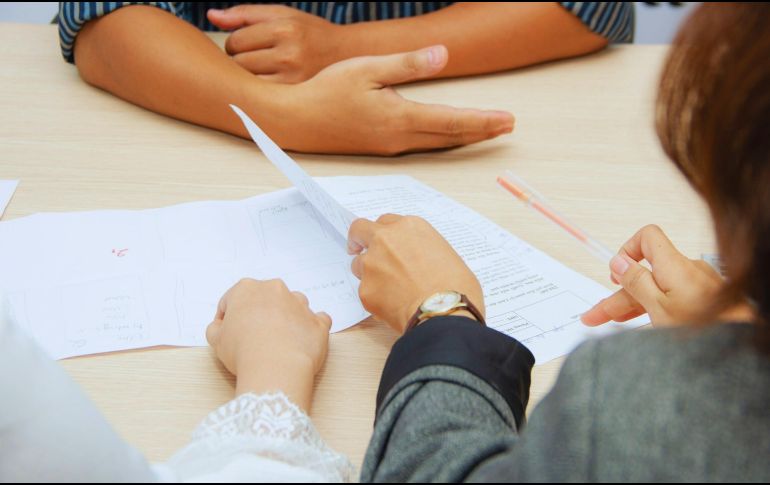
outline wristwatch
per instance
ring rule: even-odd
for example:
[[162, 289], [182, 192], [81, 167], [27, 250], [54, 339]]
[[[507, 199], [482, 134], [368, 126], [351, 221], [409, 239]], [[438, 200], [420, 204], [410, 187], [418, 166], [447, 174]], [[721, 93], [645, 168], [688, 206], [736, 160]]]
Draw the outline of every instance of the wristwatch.
[[469, 300], [465, 295], [455, 291], [448, 290], [436, 293], [427, 298], [418, 309], [408, 322], [406, 330], [407, 332], [432, 317], [449, 315], [458, 311], [467, 310], [475, 317], [480, 324], [487, 326], [482, 313]]

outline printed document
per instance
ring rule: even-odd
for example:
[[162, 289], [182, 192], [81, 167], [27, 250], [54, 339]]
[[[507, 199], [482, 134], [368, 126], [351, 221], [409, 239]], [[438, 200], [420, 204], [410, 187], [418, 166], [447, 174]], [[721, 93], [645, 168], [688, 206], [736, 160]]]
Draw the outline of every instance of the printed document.
[[[7, 294], [14, 317], [56, 358], [161, 345], [206, 346], [205, 329], [214, 317], [219, 297], [241, 278], [282, 278], [292, 290], [305, 292], [314, 311], [325, 311], [333, 317], [333, 331], [344, 330], [367, 317], [358, 297], [358, 281], [350, 271], [351, 258], [337, 242], [337, 233], [297, 189], [288, 189], [240, 201], [224, 202], [199, 202], [143, 211], [109, 211], [41, 214], [0, 223], [0, 288]], [[588, 335], [608, 332], [611, 328], [589, 329], [579, 324], [579, 315], [609, 293], [604, 287], [562, 265], [475, 212], [408, 176], [320, 178], [316, 181], [344, 207], [359, 216], [373, 219], [384, 213], [412, 214], [424, 217], [442, 233], [478, 276], [484, 289], [489, 325], [526, 343], [541, 363], [565, 354]]]

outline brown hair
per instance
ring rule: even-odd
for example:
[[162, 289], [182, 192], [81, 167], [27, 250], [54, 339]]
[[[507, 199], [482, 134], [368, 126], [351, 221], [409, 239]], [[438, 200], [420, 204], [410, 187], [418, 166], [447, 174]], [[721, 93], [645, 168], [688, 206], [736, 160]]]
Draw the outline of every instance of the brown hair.
[[714, 3], [699, 7], [682, 28], [675, 39], [661, 78], [656, 113], [658, 135], [665, 151], [707, 203], [714, 219], [720, 253], [728, 272], [728, 282], [710, 312], [719, 312], [748, 298], [756, 307], [758, 344], [763, 351], [770, 353], [770, 4]]

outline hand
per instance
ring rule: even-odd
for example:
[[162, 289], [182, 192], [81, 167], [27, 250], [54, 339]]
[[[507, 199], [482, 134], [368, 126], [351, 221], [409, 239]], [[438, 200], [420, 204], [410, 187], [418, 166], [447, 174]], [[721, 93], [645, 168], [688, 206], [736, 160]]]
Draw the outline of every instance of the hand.
[[290, 291], [281, 280], [262, 281], [242, 280], [228, 291], [221, 299], [214, 321], [209, 325], [206, 334], [208, 341], [225, 367], [238, 378], [237, 393], [283, 391], [292, 401], [303, 409], [308, 410], [312, 399], [313, 379], [322, 367], [326, 357], [331, 319], [326, 313], [315, 313], [310, 310], [307, 299], [303, 294]]
[[[483, 111], [472, 109], [459, 109], [441, 105], [427, 105], [405, 100], [388, 86], [427, 77], [441, 70], [446, 65], [448, 53], [442, 45], [414, 52], [384, 56], [354, 58], [330, 66], [308, 81], [295, 85], [271, 85], [275, 92], [271, 97], [274, 108], [268, 112], [287, 114], [266, 117], [266, 129], [280, 146], [295, 151], [330, 153], [364, 153], [390, 155], [413, 151], [443, 148], [470, 144], [512, 132], [514, 120], [510, 113], [499, 111]], [[265, 113], [265, 106], [256, 106], [253, 110]]]
[[352, 271], [361, 281], [359, 292], [364, 307], [378, 319], [386, 323], [401, 334], [405, 331], [407, 323], [425, 299], [439, 291], [452, 290], [462, 293], [484, 314], [485, 310], [482, 289], [476, 277], [445, 239], [426, 221], [417, 217], [388, 214], [381, 216], [375, 223], [365, 219], [358, 219], [351, 225], [347, 247], [350, 254], [357, 254], [352, 263]]
[[[624, 288], [599, 303], [582, 316], [583, 323], [590, 326], [600, 325], [611, 320], [623, 322], [647, 313], [653, 324], [664, 324], [668, 325], [688, 323], [697, 318], [723, 285], [720, 275], [704, 261], [689, 259], [677, 250], [661, 229], [656, 226], [646, 226], [628, 241], [610, 263], [611, 274], [614, 282], [621, 284]], [[637, 262], [647, 260], [652, 268], [652, 272]]]
[[309, 79], [326, 67], [345, 58], [342, 51], [348, 41], [342, 38], [344, 26], [332, 23], [320, 17], [290, 7], [275, 5], [240, 5], [224, 10], [208, 10], [208, 19], [215, 25], [224, 30], [236, 30], [228, 38], [225, 45], [226, 50], [240, 66], [271, 81], [287, 83], [297, 83]]

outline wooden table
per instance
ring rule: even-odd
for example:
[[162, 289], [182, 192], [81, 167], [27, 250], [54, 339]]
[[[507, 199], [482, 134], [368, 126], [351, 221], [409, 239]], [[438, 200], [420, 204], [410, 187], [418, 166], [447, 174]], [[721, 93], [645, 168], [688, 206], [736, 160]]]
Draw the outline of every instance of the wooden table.
[[[518, 118], [515, 134], [466, 148], [394, 158], [297, 155], [296, 159], [314, 176], [409, 174], [465, 204], [582, 273], [609, 285], [607, 269], [559, 230], [494, 187], [495, 176], [507, 168], [514, 168], [587, 231], [611, 247], [617, 247], [643, 225], [654, 222], [662, 226], [682, 250], [694, 257], [712, 250], [714, 245], [705, 208], [665, 158], [654, 136], [652, 110], [658, 73], [667, 48], [660, 46], [614, 47], [596, 55], [503, 74], [407, 86], [400, 91], [411, 99], [473, 107], [511, 110]], [[55, 27], [2, 24], [0, 28], [0, 179], [21, 179], [21, 184], [4, 218], [10, 219], [44, 211], [73, 211], [103, 209], [144, 209], [197, 200], [239, 199], [288, 187], [288, 181], [264, 159], [251, 142], [160, 116], [124, 102], [81, 82], [74, 67], [63, 62], [59, 52]], [[194, 427], [207, 413], [233, 397], [233, 381], [207, 348], [145, 350], [67, 360], [61, 364], [85, 389], [119, 432], [152, 460], [164, 460], [186, 443]], [[383, 362], [395, 338], [390, 331], [371, 321], [332, 337], [328, 362], [318, 381], [312, 417], [327, 442], [360, 465], [372, 427], [375, 395]], [[560, 360], [534, 369], [532, 403], [537, 403], [555, 381]]]

